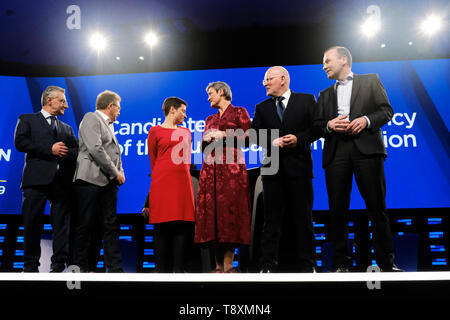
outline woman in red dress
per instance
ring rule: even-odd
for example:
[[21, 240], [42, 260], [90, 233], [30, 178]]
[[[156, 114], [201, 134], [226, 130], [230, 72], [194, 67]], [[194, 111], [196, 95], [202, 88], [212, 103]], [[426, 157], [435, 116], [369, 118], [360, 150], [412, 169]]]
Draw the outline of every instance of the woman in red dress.
[[212, 108], [218, 109], [217, 113], [209, 116], [206, 120], [202, 144], [204, 159], [199, 178], [195, 231], [195, 243], [214, 245], [215, 250], [216, 268], [213, 272], [235, 272], [236, 270], [233, 266], [234, 252], [236, 247], [241, 244], [248, 245], [250, 241], [250, 204], [249, 185], [244, 156], [241, 149], [248, 141], [248, 130], [251, 126], [251, 121], [246, 109], [242, 107], [235, 107], [231, 105], [231, 89], [225, 82], [215, 82], [209, 84], [207, 88], [208, 98]]
[[148, 139], [148, 152], [150, 159], [152, 177], [149, 195], [149, 223], [154, 224], [154, 248], [156, 267], [157, 272], [185, 272], [186, 253], [192, 240], [195, 217], [194, 197], [191, 176], [189, 171], [191, 159], [191, 134], [189, 129], [177, 126], [186, 119], [186, 102], [176, 97], [171, 97], [164, 100], [163, 107], [165, 120], [161, 125], [152, 127], [149, 132]]

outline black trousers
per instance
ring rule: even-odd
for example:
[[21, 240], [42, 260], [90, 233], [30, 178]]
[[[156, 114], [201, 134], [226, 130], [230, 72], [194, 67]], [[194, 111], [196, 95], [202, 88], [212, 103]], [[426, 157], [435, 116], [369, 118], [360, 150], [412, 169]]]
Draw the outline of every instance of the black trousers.
[[280, 244], [280, 240], [283, 232], [283, 222], [285, 222], [284, 226], [288, 226], [291, 231], [291, 235], [289, 245], [292, 246], [291, 251], [294, 252], [294, 261], [295, 265], [290, 267], [292, 271], [301, 272], [311, 272], [315, 266], [315, 260], [314, 247], [315, 241], [312, 218], [313, 192], [312, 183], [312, 179], [307, 177], [284, 177], [281, 175], [262, 179], [263, 187], [264, 217], [263, 231], [261, 238], [261, 251], [263, 267], [276, 268], [278, 264]]
[[105, 266], [108, 272], [123, 272], [121, 254], [119, 242], [119, 232], [120, 226], [116, 212], [118, 187], [114, 181], [103, 187], [81, 181], [77, 181], [75, 187], [78, 198], [78, 208], [74, 239], [74, 264], [78, 265], [82, 272], [88, 272], [89, 268], [89, 263], [88, 259], [89, 255], [90, 240], [93, 231], [91, 226], [96, 225], [94, 219], [100, 219], [100, 224], [103, 242]]
[[188, 271], [187, 269], [188, 255], [192, 248], [194, 231], [194, 223], [186, 221], [170, 221], [172, 222], [154, 223], [154, 248], [156, 271], [161, 273], [184, 272]]
[[353, 176], [354, 175], [359, 190], [373, 225], [373, 234], [374, 248], [377, 264], [382, 268], [388, 268], [394, 264], [394, 254], [391, 230], [386, 210], [385, 196], [386, 190], [384, 168], [384, 158], [381, 154], [368, 156], [360, 153], [351, 138], [340, 137], [333, 161], [325, 169], [325, 174], [331, 217], [331, 238], [334, 250], [333, 264], [334, 268], [348, 267], [350, 260], [348, 249], [348, 212], [350, 204]]
[[60, 175], [56, 173], [55, 177], [51, 184], [46, 185], [23, 188], [23, 193], [22, 212], [24, 228], [24, 272], [38, 272], [39, 262], [41, 253], [40, 242], [41, 234], [43, 226], [43, 216], [47, 200], [50, 204], [50, 219], [53, 231], [52, 237], [53, 239], [53, 254], [51, 258], [51, 270], [57, 272], [63, 271], [68, 260], [69, 250], [69, 233], [70, 217], [72, 212], [71, 191], [70, 185], [64, 184]]

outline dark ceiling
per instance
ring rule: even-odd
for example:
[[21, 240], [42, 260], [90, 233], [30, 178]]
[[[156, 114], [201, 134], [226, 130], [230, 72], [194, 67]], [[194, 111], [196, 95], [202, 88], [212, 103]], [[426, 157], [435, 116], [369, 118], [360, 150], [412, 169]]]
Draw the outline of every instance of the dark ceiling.
[[[23, 1], [1, 0], [0, 5], [0, 74], [42, 76], [140, 72], [197, 69], [306, 64], [321, 64], [323, 50], [332, 45], [338, 44], [346, 46], [352, 51], [355, 61], [449, 58], [449, 41], [447, 24], [434, 38], [428, 38], [418, 33], [417, 26], [427, 13], [436, 12], [448, 20], [449, 1], [398, 0], [390, 1], [338, 0], [292, 1], [240, 0], [215, 1], [207, 0], [169, 0], [165, 1], [125, 0], [90, 0], [64, 1], [58, 0]], [[371, 5], [378, 5], [383, 28], [375, 38], [366, 39], [359, 33], [359, 27], [364, 19], [368, 17], [367, 8]], [[89, 38], [96, 31], [102, 32], [108, 39], [108, 46], [99, 56], [88, 44]], [[66, 24], [68, 19], [73, 22], [73, 11], [66, 12], [71, 4], [80, 7], [80, 29], [69, 29]], [[142, 41], [144, 34], [152, 28], [159, 36], [159, 43], [151, 50]]]

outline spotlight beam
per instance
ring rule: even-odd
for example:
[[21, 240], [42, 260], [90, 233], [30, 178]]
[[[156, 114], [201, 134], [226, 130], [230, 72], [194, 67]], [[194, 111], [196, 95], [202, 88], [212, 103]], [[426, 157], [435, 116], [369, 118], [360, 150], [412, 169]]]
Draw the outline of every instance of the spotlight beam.
[[436, 15], [433, 14], [428, 16], [423, 21], [420, 26], [421, 31], [425, 34], [429, 36], [431, 36], [438, 32], [442, 27], [443, 21], [442, 23], [442, 18]]
[[361, 31], [366, 37], [370, 38], [374, 36], [381, 28], [381, 25], [379, 21], [373, 17], [369, 17], [362, 25], [361, 27]]
[[150, 32], [146, 34], [144, 38], [144, 42], [149, 46], [152, 47], [158, 44], [159, 40], [156, 34], [152, 32]]
[[107, 46], [107, 41], [105, 37], [101, 34], [97, 32], [92, 35], [90, 39], [90, 43], [91, 47], [99, 53], [100, 52], [104, 50]]

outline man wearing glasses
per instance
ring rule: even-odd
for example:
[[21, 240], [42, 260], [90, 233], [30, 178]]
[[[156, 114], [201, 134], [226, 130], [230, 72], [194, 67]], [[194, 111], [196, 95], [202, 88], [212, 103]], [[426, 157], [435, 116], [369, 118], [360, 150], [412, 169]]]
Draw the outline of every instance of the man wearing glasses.
[[[261, 244], [262, 265], [261, 272], [276, 272], [278, 268], [279, 245], [282, 233], [290, 232], [290, 250], [293, 254], [293, 265], [286, 271], [303, 272], [313, 272], [315, 267], [314, 248], [314, 234], [312, 220], [312, 212], [313, 198], [312, 179], [313, 175], [310, 145], [320, 137], [320, 130], [316, 130], [312, 125], [316, 110], [316, 101], [314, 96], [310, 94], [296, 93], [289, 89], [290, 79], [288, 71], [284, 67], [276, 66], [268, 69], [263, 80], [268, 99], [256, 105], [252, 126], [259, 134], [258, 144], [266, 148], [265, 155], [267, 159], [271, 158], [271, 150], [278, 148], [279, 159], [271, 159], [271, 163], [264, 161], [261, 170], [263, 189], [264, 211], [264, 221]], [[265, 174], [264, 167], [273, 166], [273, 161], [278, 161], [278, 169], [275, 173], [271, 172]], [[260, 134], [263, 129], [267, 130], [267, 141], [262, 141]], [[288, 231], [284, 226], [290, 226]]]
[[41, 99], [42, 110], [36, 113], [20, 115], [15, 130], [14, 142], [18, 151], [25, 152], [26, 154], [21, 186], [23, 197], [22, 210], [24, 229], [24, 272], [39, 272], [39, 261], [41, 253], [40, 242], [43, 219], [43, 214], [48, 200], [50, 204], [50, 216], [53, 232], [53, 253], [51, 259], [51, 272], [62, 272], [65, 268], [68, 258], [68, 251], [69, 223], [72, 207], [71, 199], [72, 191], [71, 186], [78, 149], [78, 144], [71, 127], [56, 117], [62, 115], [68, 107], [65, 95], [65, 89], [55, 86], [48, 86], [42, 94]]
[[113, 125], [120, 113], [120, 106], [121, 98], [117, 93], [106, 90], [98, 95], [96, 102], [96, 112], [87, 112], [80, 124], [79, 133], [79, 152], [74, 179], [78, 196], [78, 212], [74, 240], [74, 263], [79, 266], [82, 272], [88, 272], [88, 259], [90, 228], [95, 219], [101, 219], [105, 264], [108, 272], [123, 272], [121, 254], [119, 244], [119, 222], [116, 212], [118, 187], [125, 182], [125, 178], [122, 164], [120, 148], [115, 134]]

